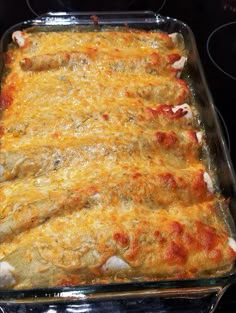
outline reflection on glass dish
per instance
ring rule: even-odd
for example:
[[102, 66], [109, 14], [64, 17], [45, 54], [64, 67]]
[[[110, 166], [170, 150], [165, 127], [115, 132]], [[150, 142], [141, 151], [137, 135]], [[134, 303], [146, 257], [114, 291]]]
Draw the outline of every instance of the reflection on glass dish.
[[232, 79], [236, 80], [236, 61], [235, 63], [236, 55], [236, 22], [231, 22], [220, 26], [212, 32], [208, 38], [207, 43], [207, 50], [209, 57], [213, 63], [219, 70]]
[[[65, 12], [80, 11], [102, 11], [121, 10], [119, 11], [128, 10], [134, 10], [137, 5], [138, 7], [138, 0], [112, 0], [114, 1], [106, 0], [101, 0], [97, 2], [89, 0], [85, 1], [71, 0], [52, 0], [44, 1], [30, 0], [26, 0], [27, 5], [32, 13], [37, 16], [46, 13], [50, 11], [61, 11]], [[166, 2], [166, 0], [155, 0], [155, 11], [158, 12], [162, 9]]]
[[223, 127], [224, 133], [226, 140], [227, 145], [229, 153], [231, 152], [231, 143], [230, 136], [229, 132], [228, 127], [223, 116], [218, 108], [215, 105], [215, 109], [221, 122]]

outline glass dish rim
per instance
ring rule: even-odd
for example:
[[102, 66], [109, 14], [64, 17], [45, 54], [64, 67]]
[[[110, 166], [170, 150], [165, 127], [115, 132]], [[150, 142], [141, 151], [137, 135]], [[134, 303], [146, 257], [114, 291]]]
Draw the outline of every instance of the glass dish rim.
[[[94, 21], [90, 18], [93, 15], [99, 16], [99, 25], [112, 25], [129, 23], [130, 24], [156, 24], [157, 27], [159, 22], [170, 22], [178, 24], [182, 27], [187, 30], [190, 38], [192, 47], [197, 56], [197, 67], [200, 73], [203, 86], [207, 96], [217, 130], [222, 147], [222, 152], [226, 161], [234, 182], [233, 189], [236, 190], [236, 181], [234, 171], [218, 119], [214, 107], [214, 102], [208, 87], [196, 44], [195, 38], [191, 29], [188, 25], [177, 19], [156, 14], [152, 11], [124, 11], [70, 12], [49, 12], [38, 17], [15, 24], [6, 30], [2, 36], [0, 44], [0, 54], [2, 55], [4, 51], [4, 42], [7, 36], [17, 29], [34, 27], [88, 25], [93, 25]], [[173, 289], [186, 289], [190, 290], [204, 287], [210, 290], [215, 287], [220, 286], [224, 287], [236, 281], [236, 267], [232, 271], [219, 276], [196, 278], [144, 281], [118, 283], [100, 284], [81, 285], [68, 287], [35, 288], [14, 290], [10, 289], [0, 290], [0, 301], [7, 299], [41, 298], [59, 297], [63, 293], [67, 293], [76, 292], [88, 296], [92, 294], [107, 294], [114, 293], [118, 291], [123, 292], [128, 291], [134, 293], [138, 291], [149, 291], [158, 289], [161, 293]], [[117, 16], [115, 20], [114, 16]]]

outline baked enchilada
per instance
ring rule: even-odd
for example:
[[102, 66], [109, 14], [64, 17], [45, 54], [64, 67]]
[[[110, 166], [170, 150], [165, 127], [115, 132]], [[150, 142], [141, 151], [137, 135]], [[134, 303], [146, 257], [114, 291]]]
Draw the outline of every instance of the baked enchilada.
[[118, 282], [123, 281], [198, 277], [229, 270], [236, 256], [236, 244], [221, 214], [228, 203], [215, 187], [214, 175], [209, 171], [209, 162], [205, 155], [205, 135], [198, 122], [199, 117], [187, 83], [180, 75], [187, 61], [187, 53], [182, 44], [178, 44], [177, 35], [133, 30], [110, 29], [93, 32], [81, 32], [76, 28], [70, 31], [50, 32], [14, 32], [13, 41], [4, 57], [5, 65], [1, 94], [0, 207], [0, 288], [26, 288]]

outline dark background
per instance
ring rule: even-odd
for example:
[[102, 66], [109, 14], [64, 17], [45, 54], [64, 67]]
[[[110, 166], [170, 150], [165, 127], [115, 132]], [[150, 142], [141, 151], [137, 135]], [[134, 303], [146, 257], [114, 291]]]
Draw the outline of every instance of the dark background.
[[[113, 0], [87, 1], [53, 0], [43, 1], [38, 0], [30, 1], [33, 9], [40, 14], [51, 10], [68, 11], [115, 10], [152, 10], [156, 12], [161, 8], [160, 14], [176, 18], [188, 24], [194, 33], [205, 73], [215, 104], [221, 113], [228, 128], [231, 145], [231, 158], [236, 169], [236, 143], [234, 140], [234, 135], [236, 131], [235, 107], [236, 103], [236, 80], [229, 77], [220, 71], [211, 61], [207, 53], [207, 40], [210, 35], [215, 29], [223, 24], [236, 21], [236, 0], [168, 0], [164, 1], [152, 0]], [[210, 45], [212, 56], [224, 66], [231, 75], [236, 77], [236, 24], [232, 24], [231, 29], [227, 27], [227, 32], [212, 38]], [[26, 0], [0, 0], [0, 35], [10, 26], [18, 22], [35, 17], [35, 16], [28, 8]], [[231, 286], [220, 301], [216, 313], [228, 312], [226, 313], [236, 312], [236, 286]], [[28, 312], [37, 312], [30, 308]], [[9, 312], [16, 311], [12, 308]], [[22, 311], [18, 308], [16, 312]], [[0, 312], [4, 312], [0, 307]], [[39, 308], [38, 312], [42, 312]], [[25, 309], [21, 312], [26, 312]]]

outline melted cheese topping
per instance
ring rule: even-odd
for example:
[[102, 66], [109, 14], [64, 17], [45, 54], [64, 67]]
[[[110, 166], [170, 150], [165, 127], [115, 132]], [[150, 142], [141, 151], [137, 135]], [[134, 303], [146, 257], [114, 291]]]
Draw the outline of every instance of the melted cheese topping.
[[[66, 32], [16, 32], [12, 37], [20, 47], [10, 47], [5, 57], [6, 74], [2, 83], [1, 103], [2, 115], [0, 127], [1, 142], [0, 159], [0, 218], [0, 278], [17, 288], [72, 285], [89, 283], [126, 281], [139, 278], [144, 280], [180, 277], [193, 277], [204, 276], [215, 271], [229, 269], [235, 256], [234, 245], [217, 213], [218, 207], [222, 200], [220, 195], [214, 193], [213, 183], [205, 165], [206, 161], [199, 158], [204, 136], [195, 119], [196, 109], [191, 103], [187, 84], [179, 76], [186, 60], [186, 51], [177, 45], [177, 37], [161, 33], [113, 29], [97, 32], [82, 32], [76, 29]], [[14, 268], [14, 278], [10, 276]], [[5, 264], [12, 264], [6, 268]]]

